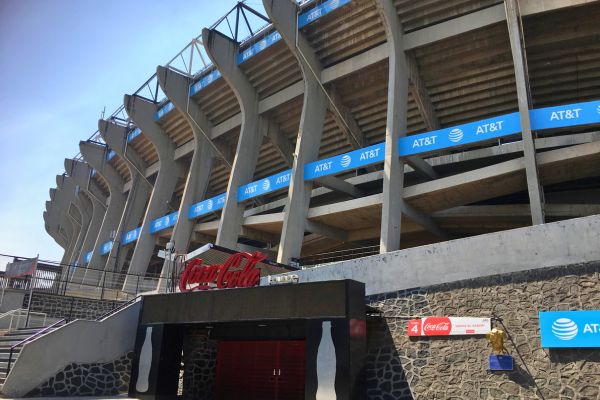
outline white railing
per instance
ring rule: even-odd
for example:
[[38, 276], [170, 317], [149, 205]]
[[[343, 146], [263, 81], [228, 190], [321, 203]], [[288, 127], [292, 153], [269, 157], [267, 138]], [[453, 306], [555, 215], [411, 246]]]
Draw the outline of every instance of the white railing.
[[19, 309], [11, 310], [0, 315], [0, 327], [9, 331], [12, 331], [17, 329], [26, 327], [45, 326], [47, 319], [47, 314], [38, 312], [31, 312], [26, 309]]

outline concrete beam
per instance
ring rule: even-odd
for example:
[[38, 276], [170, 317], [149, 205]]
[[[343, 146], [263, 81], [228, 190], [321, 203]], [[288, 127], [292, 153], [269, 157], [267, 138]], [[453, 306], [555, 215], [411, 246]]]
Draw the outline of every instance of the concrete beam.
[[103, 138], [110, 148], [116, 152], [122, 160], [123, 159], [128, 168], [132, 178], [136, 175], [142, 176], [149, 186], [153, 185], [145, 179], [145, 172], [148, 167], [147, 163], [143, 159], [131, 146], [128, 146], [127, 137], [129, 129], [125, 126], [119, 124], [114, 121], [100, 119], [98, 122], [98, 128]]
[[376, 4], [385, 28], [389, 50], [389, 67], [388, 90], [387, 118], [386, 125], [384, 170], [383, 181], [383, 191], [380, 244], [380, 252], [384, 253], [400, 249], [401, 224], [402, 212], [404, 208], [404, 162], [399, 156], [397, 143], [399, 138], [406, 135], [407, 125], [408, 90], [409, 70], [406, 60], [404, 39], [402, 27], [394, 6], [391, 0], [377, 0]]
[[258, 94], [236, 63], [239, 52], [239, 45], [215, 30], [204, 29], [202, 35], [205, 48], [214, 65], [218, 68], [222, 76], [232, 89], [240, 105], [242, 121], [235, 157], [227, 188], [227, 193], [218, 229], [216, 244], [229, 248], [235, 248], [240, 230], [245, 204], [237, 202], [237, 188], [252, 181], [263, 137], [266, 133], [268, 128], [268, 122], [258, 114]]
[[121, 217], [124, 211], [126, 198], [123, 192], [123, 188], [124, 182], [122, 177], [111, 164], [106, 161], [107, 147], [92, 142], [80, 141], [80, 150], [85, 161], [101, 176], [105, 179], [108, 185], [110, 196], [105, 215], [94, 246], [92, 257], [88, 265], [88, 269], [83, 279], [83, 283], [97, 285], [100, 281], [102, 273], [100, 271], [105, 269], [107, 259], [100, 254], [100, 249], [103, 244], [115, 238], [111, 237], [117, 231]]
[[267, 13], [288, 47], [297, 59], [302, 72], [304, 85], [304, 96], [301, 116], [290, 183], [285, 210], [280, 245], [278, 250], [277, 261], [288, 265], [292, 258], [299, 258], [301, 254], [302, 244], [307, 223], [307, 218], [312, 188], [312, 181], [304, 181], [304, 165], [313, 161], [317, 160], [324, 124], [326, 111], [329, 101], [315, 72], [321, 70], [318, 60], [304, 36], [298, 34], [296, 23], [297, 9], [295, 3], [267, 0], [263, 0], [263, 4]]
[[[190, 220], [187, 216], [191, 205], [198, 201], [203, 200], [206, 196], [212, 169], [215, 163], [216, 155], [222, 153], [210, 138], [210, 133], [213, 128], [213, 125], [196, 102], [190, 100], [189, 89], [192, 83], [191, 79], [170, 69], [158, 66], [157, 71], [157, 77], [162, 90], [183, 116], [192, 129], [195, 147], [192, 157], [183, 195], [179, 210], [180, 215], [172, 231], [171, 240], [174, 244], [174, 251], [179, 254], [187, 254], [192, 237], [195, 220]], [[166, 270], [171, 266], [171, 261], [165, 260], [163, 267], [166, 277], [170, 273]], [[227, 163], [230, 158], [221, 154], [222, 159]], [[161, 279], [159, 291], [167, 282]]]
[[533, 225], [544, 223], [544, 192], [543, 188], [540, 184], [534, 140], [532, 133], [529, 111], [532, 107], [531, 100], [531, 96], [524, 44], [522, 21], [517, 0], [505, 0], [506, 15], [514, 67], [521, 127], [522, 132], [524, 156], [525, 162], [528, 191], [530, 201], [532, 221]]
[[315, 221], [307, 220], [306, 225], [306, 231], [325, 237], [345, 242], [348, 240], [348, 233], [344, 230], [326, 225]]
[[[157, 104], [148, 101], [136, 95], [124, 95], [125, 110], [135, 125], [141, 129], [143, 133], [154, 146], [158, 155], [160, 166], [142, 223], [140, 232], [129, 267], [129, 274], [145, 274], [153, 254], [155, 246], [155, 239], [150, 232], [151, 222], [156, 219], [165, 215], [173, 209], [169, 205], [178, 180], [181, 175], [181, 166], [174, 160], [175, 145], [161, 127], [153, 120], [158, 108]], [[131, 291], [136, 283], [134, 278], [126, 278], [123, 288], [124, 291]]]

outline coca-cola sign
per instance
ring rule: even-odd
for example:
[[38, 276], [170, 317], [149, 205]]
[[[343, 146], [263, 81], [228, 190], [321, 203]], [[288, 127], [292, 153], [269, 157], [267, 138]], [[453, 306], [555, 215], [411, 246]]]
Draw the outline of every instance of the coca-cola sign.
[[408, 320], [408, 336], [438, 336], [461, 335], [484, 335], [490, 331], [491, 327], [491, 318], [452, 317], [427, 317], [420, 319]]
[[236, 253], [232, 255], [222, 264], [208, 265], [204, 265], [202, 259], [197, 258], [187, 261], [179, 283], [179, 288], [181, 292], [187, 292], [197, 290], [249, 287], [258, 285], [260, 281], [260, 270], [256, 265], [260, 262], [266, 259], [266, 256], [258, 252], [253, 253]]

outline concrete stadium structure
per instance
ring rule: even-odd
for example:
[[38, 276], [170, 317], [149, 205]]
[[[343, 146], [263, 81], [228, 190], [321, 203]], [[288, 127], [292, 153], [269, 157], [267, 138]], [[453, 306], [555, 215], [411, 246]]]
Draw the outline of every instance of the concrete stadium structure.
[[[134, 94], [125, 96], [123, 108], [98, 123], [98, 135], [80, 143], [81, 156], [65, 160], [65, 173], [59, 174], [44, 213], [45, 229], [65, 251], [61, 263], [76, 265], [70, 281], [98, 285], [105, 271], [151, 275], [164, 269], [157, 252], [173, 241], [176, 253], [184, 254], [209, 242], [233, 249], [260, 249], [282, 263], [316, 264], [327, 260], [323, 253], [366, 254], [383, 253], [499, 231], [600, 214], [600, 100], [600, 2], [587, 0], [434, 0], [418, 2], [407, 0], [334, 0], [297, 4], [285, 1], [262, 0], [270, 23], [245, 41], [215, 25], [185, 48], [210, 58], [197, 72], [178, 69], [168, 65], [158, 67], [155, 75]], [[132, 292], [135, 283], [125, 279], [111, 281], [113, 287]], [[142, 96], [150, 88], [151, 98]]]

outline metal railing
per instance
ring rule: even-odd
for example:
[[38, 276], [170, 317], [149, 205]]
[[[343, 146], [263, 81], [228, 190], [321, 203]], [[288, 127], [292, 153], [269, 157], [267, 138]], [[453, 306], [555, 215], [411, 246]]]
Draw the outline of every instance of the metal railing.
[[338, 262], [362, 257], [379, 254], [380, 248], [379, 244], [373, 246], [369, 246], [323, 253], [317, 254], [302, 258], [299, 261], [300, 266], [305, 267], [315, 267]]
[[[0, 315], [0, 329], [4, 329], [4, 320], [10, 318], [9, 322], [7, 326], [7, 330], [10, 331], [29, 326], [29, 322], [33, 319], [31, 318], [38, 316], [41, 323], [40, 327], [41, 326], [45, 326], [47, 319], [47, 314], [40, 312], [31, 312], [27, 309], [20, 308], [18, 309], [10, 310]], [[26, 324], [21, 325], [22, 318]], [[13, 322], [16, 320], [15, 326], [13, 326]]]
[[58, 325], [66, 323], [66, 319], [62, 319], [47, 327], [42, 329], [41, 330], [26, 338], [11, 347], [9, 353], [6, 372], [7, 377], [10, 372], [12, 361], [12, 357], [16, 348], [24, 345], [38, 337], [46, 333], [51, 330], [55, 329]]

